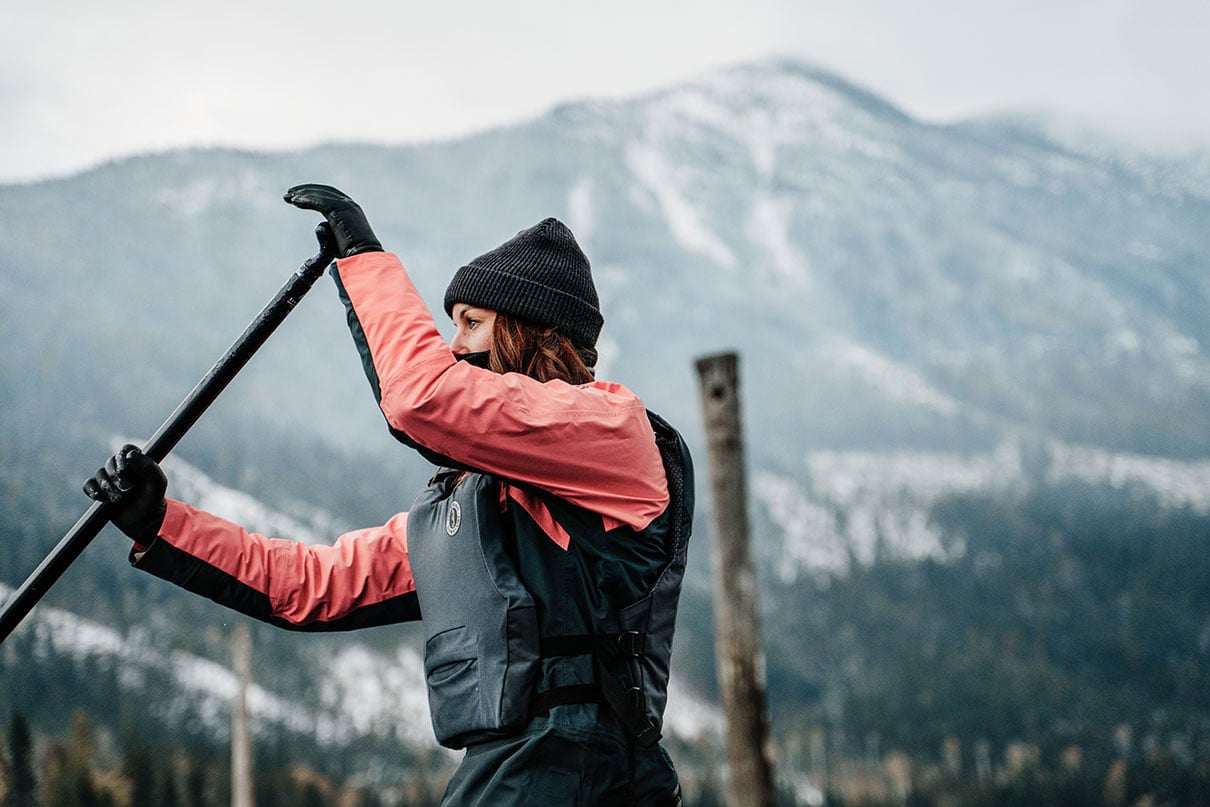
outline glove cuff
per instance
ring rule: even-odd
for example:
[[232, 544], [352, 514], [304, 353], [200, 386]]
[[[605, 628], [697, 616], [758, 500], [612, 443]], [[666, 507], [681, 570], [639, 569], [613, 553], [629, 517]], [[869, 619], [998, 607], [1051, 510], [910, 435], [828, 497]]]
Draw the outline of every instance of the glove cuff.
[[381, 244], [376, 242], [363, 243], [349, 248], [346, 252], [345, 257], [351, 257], [359, 254], [373, 252], [383, 252], [384, 250]]

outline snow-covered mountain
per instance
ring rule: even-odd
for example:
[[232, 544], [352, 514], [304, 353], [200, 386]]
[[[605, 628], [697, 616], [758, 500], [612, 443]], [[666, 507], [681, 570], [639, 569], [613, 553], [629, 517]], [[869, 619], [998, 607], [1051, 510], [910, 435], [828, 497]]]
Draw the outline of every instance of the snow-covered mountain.
[[[628, 383], [691, 430], [696, 413], [691, 358], [722, 347], [742, 350], [755, 457], [799, 461], [797, 448], [900, 447], [988, 448], [1010, 428], [1135, 453], [1196, 456], [1210, 449], [1205, 262], [1210, 194], [1170, 163], [1052, 141], [1040, 130], [1002, 120], [943, 127], [926, 125], [836, 77], [799, 64], [775, 61], [729, 69], [634, 101], [566, 105], [531, 123], [449, 143], [393, 148], [339, 145], [290, 155], [197, 151], [133, 158], [68, 179], [0, 189], [0, 245], [6, 337], [18, 351], [5, 359], [5, 376], [24, 380], [17, 394], [45, 405], [46, 385], [79, 401], [120, 382], [120, 411], [97, 413], [108, 421], [131, 420], [130, 387], [137, 383], [139, 423], [107, 422], [113, 432], [153, 422], [219, 354], [288, 272], [309, 253], [312, 218], [280, 203], [281, 189], [300, 179], [330, 180], [361, 200], [385, 243], [400, 253], [434, 304], [455, 267], [548, 213], [568, 220], [592, 258], [606, 316], [602, 373]], [[382, 447], [380, 420], [366, 394], [337, 305], [321, 287], [240, 382], [242, 413], [366, 447]]]

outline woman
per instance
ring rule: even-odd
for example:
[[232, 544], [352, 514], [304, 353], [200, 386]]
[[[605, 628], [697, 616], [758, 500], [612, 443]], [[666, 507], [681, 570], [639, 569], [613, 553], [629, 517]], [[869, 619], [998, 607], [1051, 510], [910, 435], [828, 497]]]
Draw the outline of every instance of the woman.
[[264, 537], [165, 496], [167, 481], [157, 465], [131, 445], [120, 450], [84, 487], [89, 497], [110, 503], [112, 520], [133, 540], [132, 565], [261, 620], [296, 630], [339, 630], [424, 618], [426, 683], [437, 741], [468, 750], [446, 793], [446, 804], [677, 804], [680, 790], [670, 760], [658, 742], [666, 695], [672, 635], [692, 512], [692, 468], [678, 434], [622, 385], [594, 380], [595, 344], [603, 323], [588, 261], [567, 226], [548, 218], [457, 270], [443, 301], [458, 330], [447, 346], [397, 257], [384, 252], [358, 204], [333, 187], [303, 184], [286, 192], [286, 201], [324, 215], [318, 234], [339, 256], [332, 269], [366, 373], [392, 434], [440, 467], [410, 509], [380, 526], [344, 534], [329, 548]]

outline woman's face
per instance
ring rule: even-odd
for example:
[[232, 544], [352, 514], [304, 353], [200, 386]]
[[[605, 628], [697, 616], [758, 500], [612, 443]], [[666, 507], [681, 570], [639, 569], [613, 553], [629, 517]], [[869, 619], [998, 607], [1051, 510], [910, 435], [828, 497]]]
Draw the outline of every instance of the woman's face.
[[454, 355], [463, 355], [491, 350], [492, 345], [492, 331], [496, 315], [494, 310], [471, 306], [463, 303], [456, 303], [452, 310], [452, 318], [456, 327], [456, 334], [449, 344]]

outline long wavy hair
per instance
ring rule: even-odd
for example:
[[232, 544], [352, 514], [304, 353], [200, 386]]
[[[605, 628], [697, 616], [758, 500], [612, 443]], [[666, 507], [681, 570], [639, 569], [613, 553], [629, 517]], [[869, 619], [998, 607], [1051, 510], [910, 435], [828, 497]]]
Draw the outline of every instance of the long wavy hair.
[[568, 337], [551, 328], [536, 326], [498, 312], [492, 328], [492, 345], [488, 368], [497, 373], [518, 372], [544, 382], [557, 379], [573, 384], [584, 384], [594, 381], [593, 372], [585, 362], [584, 357]]

